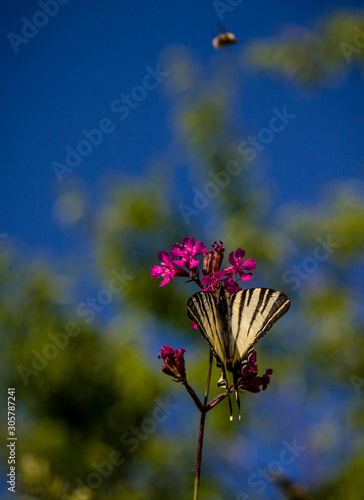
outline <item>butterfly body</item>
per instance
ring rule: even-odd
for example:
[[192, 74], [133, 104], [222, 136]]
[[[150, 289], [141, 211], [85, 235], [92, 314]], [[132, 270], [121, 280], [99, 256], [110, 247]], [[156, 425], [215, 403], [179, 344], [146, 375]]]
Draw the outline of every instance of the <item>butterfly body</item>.
[[288, 311], [290, 304], [288, 297], [283, 293], [278, 291], [264, 288], [256, 288], [239, 291], [231, 295], [228, 293], [224, 284], [220, 283], [215, 293], [205, 292], [198, 292], [189, 299], [187, 306], [188, 315], [196, 324], [201, 334], [208, 342], [216, 360], [217, 366], [221, 368], [222, 373], [218, 385], [228, 387], [226, 375], [226, 370], [233, 373], [233, 384], [238, 397], [238, 383], [241, 376], [241, 367], [248, 359], [253, 350], [254, 346], [270, 329], [277, 320]]

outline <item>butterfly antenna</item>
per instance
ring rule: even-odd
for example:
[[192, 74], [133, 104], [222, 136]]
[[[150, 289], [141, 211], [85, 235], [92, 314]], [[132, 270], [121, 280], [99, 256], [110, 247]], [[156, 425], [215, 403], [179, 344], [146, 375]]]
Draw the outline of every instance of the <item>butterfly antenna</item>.
[[225, 387], [228, 398], [230, 415], [230, 421], [234, 420], [233, 419], [232, 405], [230, 397], [226, 375], [226, 372], [223, 366], [221, 364], [220, 366], [221, 372], [221, 376], [219, 380], [217, 385], [220, 387], [226, 386]]
[[238, 387], [239, 381], [239, 380], [237, 376], [235, 375], [240, 375], [235, 373], [234, 374], [234, 379], [233, 381], [236, 398], [239, 414], [239, 420], [241, 420], [240, 402], [239, 385]]
[[240, 400], [239, 390], [235, 389], [236, 398], [239, 414], [239, 420], [241, 420], [240, 402]]
[[228, 396], [229, 405], [230, 417], [230, 421], [234, 420], [233, 419], [232, 405], [230, 397], [230, 392], [229, 394], [228, 388], [226, 389]]
[[234, 420], [233, 419], [233, 416], [232, 405], [229, 390], [229, 389], [227, 381], [225, 367], [223, 371], [223, 376], [225, 381], [226, 393], [227, 391], [229, 405], [230, 417], [230, 421]]

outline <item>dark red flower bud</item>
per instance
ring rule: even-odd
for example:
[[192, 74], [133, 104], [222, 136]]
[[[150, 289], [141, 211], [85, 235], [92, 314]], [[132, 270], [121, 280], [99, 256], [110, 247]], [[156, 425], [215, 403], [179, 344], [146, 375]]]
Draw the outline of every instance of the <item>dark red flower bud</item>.
[[264, 375], [260, 377], [257, 376], [258, 372], [258, 368], [256, 362], [257, 355], [255, 350], [253, 352], [249, 358], [248, 363], [243, 366], [242, 372], [242, 376], [239, 382], [239, 389], [244, 390], [255, 393], [260, 392], [260, 390], [265, 390], [270, 381], [270, 377], [274, 371], [271, 369], [267, 369]]
[[158, 356], [159, 359], [163, 359], [164, 363], [161, 367], [162, 371], [167, 375], [174, 377], [175, 381], [182, 382], [186, 382], [186, 376], [184, 358], [184, 354], [185, 350], [183, 348], [179, 349], [173, 349], [169, 346], [161, 346], [161, 352]]

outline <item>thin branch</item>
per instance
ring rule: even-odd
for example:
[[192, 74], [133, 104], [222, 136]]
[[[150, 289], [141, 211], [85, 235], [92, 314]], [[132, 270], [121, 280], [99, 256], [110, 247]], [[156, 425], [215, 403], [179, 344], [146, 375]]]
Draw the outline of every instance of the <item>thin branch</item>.
[[192, 387], [185, 381], [183, 384], [187, 390], [194, 402], [196, 406], [201, 413], [204, 411], [204, 407]]
[[207, 380], [205, 391], [203, 409], [202, 407], [201, 415], [199, 432], [197, 453], [196, 462], [195, 480], [194, 487], [194, 500], [198, 500], [199, 488], [199, 482], [201, 469], [202, 453], [203, 443], [204, 429], [206, 413], [206, 408], [211, 378], [212, 362], [212, 352], [210, 349], [209, 360], [209, 364]]

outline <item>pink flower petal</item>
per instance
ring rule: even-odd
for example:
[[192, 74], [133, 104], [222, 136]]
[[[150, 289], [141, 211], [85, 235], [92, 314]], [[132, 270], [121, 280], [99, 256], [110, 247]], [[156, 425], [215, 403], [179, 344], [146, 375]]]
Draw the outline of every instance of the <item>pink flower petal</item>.
[[248, 281], [253, 278], [253, 275], [251, 274], [241, 273], [240, 276], [241, 280], [244, 281]]
[[153, 265], [151, 269], [151, 277], [155, 278], [159, 278], [164, 271], [164, 268], [161, 267], [156, 265]]
[[256, 264], [254, 259], [250, 258], [247, 258], [244, 264], [244, 268], [245, 270], [254, 271], [256, 268]]

